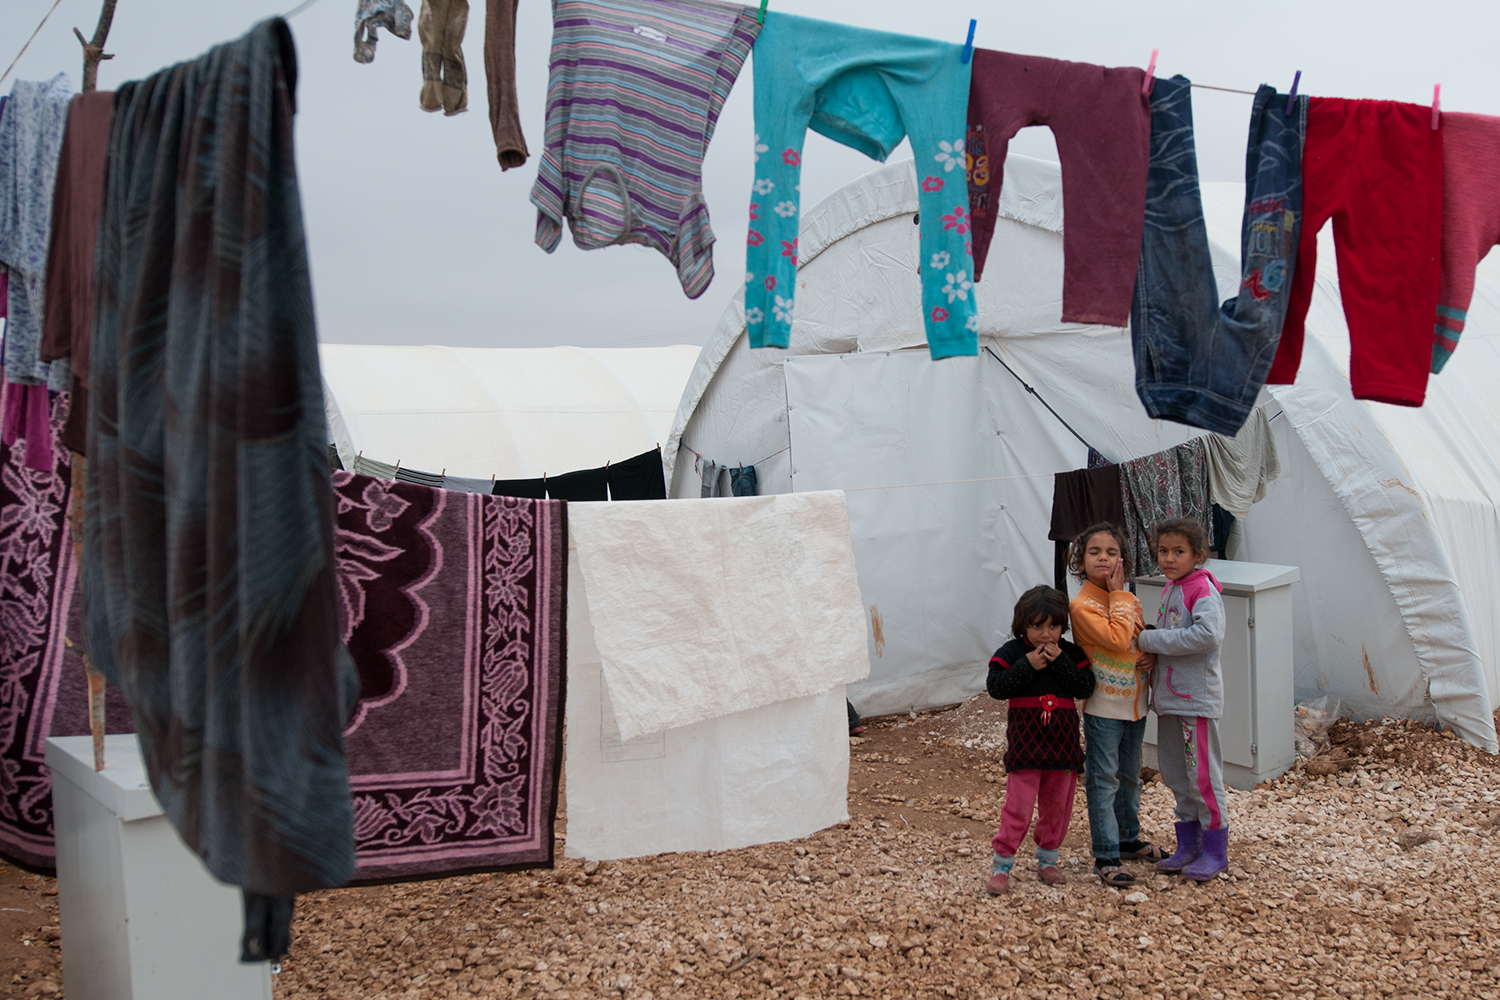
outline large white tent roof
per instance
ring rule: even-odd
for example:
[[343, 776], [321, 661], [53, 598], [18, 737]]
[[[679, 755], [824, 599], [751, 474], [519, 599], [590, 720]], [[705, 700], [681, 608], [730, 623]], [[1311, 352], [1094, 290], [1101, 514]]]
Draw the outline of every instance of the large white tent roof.
[[[850, 691], [857, 705], [877, 712], [934, 703], [980, 688], [983, 664], [1021, 588], [1050, 578], [1050, 474], [1081, 466], [1083, 448], [1037, 401], [1046, 399], [1084, 439], [1117, 461], [1148, 454], [1204, 432], [1147, 417], [1135, 395], [1129, 331], [1059, 323], [1062, 267], [1062, 186], [1058, 165], [1012, 155], [1007, 161], [998, 222], [985, 280], [977, 286], [981, 341], [1014, 375], [984, 355], [915, 367], [874, 361], [876, 354], [913, 355], [925, 345], [918, 278], [915, 175], [908, 162], [889, 164], [848, 185], [803, 216], [793, 344], [785, 351], [747, 349], [741, 294], [730, 304], [690, 378], [667, 450], [674, 496], [693, 495], [693, 451], [724, 463], [774, 456], [759, 467], [763, 491], [846, 487], [884, 500], [850, 498], [851, 522], [886, 520], [856, 545], [867, 603], [884, 602], [885, 634], [872, 623], [873, 677]], [[1500, 408], [1493, 389], [1500, 381], [1500, 254], [1482, 263], [1464, 338], [1448, 370], [1430, 380], [1427, 405], [1415, 410], [1353, 400], [1348, 382], [1348, 335], [1340, 302], [1330, 226], [1321, 235], [1319, 274], [1299, 381], [1263, 394], [1287, 471], [1245, 522], [1240, 558], [1302, 567], [1294, 592], [1297, 696], [1337, 693], [1358, 716], [1436, 714], [1477, 744], [1496, 749], [1493, 711], [1500, 688]], [[1238, 293], [1242, 185], [1205, 184], [1204, 198], [1216, 278], [1223, 299]], [[915, 392], [942, 408], [945, 393], [969, 393], [974, 408], [946, 427], [919, 420]], [[912, 553], [946, 548], [947, 568], [900, 565], [890, 556], [901, 534], [925, 540]], [[891, 661], [891, 605], [925, 638]], [[869, 369], [864, 381], [809, 367], [819, 355]], [[984, 590], [984, 607], [969, 612], [958, 606], [965, 588]], [[977, 493], [965, 507], [951, 496], [964, 489]], [[971, 519], [960, 531], [954, 511]], [[942, 634], [924, 623], [946, 621]], [[871, 467], [890, 466], [884, 480]]]
[[600, 466], [645, 452], [665, 442], [684, 387], [700, 350], [696, 345], [612, 350], [565, 347], [503, 349], [322, 344], [320, 352], [331, 435], [346, 469], [356, 456], [423, 471], [470, 478], [533, 478]]

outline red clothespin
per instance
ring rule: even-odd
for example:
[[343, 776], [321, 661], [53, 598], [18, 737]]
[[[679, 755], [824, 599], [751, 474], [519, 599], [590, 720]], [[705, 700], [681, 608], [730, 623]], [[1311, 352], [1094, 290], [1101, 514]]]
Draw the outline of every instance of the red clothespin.
[[977, 25], [977, 19], [971, 19], [966, 40], [961, 56], [961, 62], [968, 64], [971, 60], [974, 48], [973, 44]]
[[1149, 96], [1152, 90], [1154, 82], [1154, 73], [1158, 55], [1160, 49], [1153, 49], [1151, 55], [1146, 71], [1142, 89], [1142, 95]]
[[1440, 99], [1441, 83], [1434, 85], [1434, 91], [1431, 115], [1431, 128], [1434, 132], [1439, 129], [1440, 119]]
[[1295, 72], [1294, 80], [1289, 93], [1285, 109], [1284, 116], [1289, 116], [1293, 113], [1297, 91], [1300, 80], [1301, 70]]

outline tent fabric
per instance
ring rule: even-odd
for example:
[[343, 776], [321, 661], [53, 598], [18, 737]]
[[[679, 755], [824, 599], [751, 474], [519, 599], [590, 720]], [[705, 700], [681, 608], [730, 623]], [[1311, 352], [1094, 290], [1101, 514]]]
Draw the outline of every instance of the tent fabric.
[[626, 740], [791, 699], [819, 694], [869, 675], [862, 601], [850, 545], [849, 518], [841, 492], [815, 492], [699, 503], [648, 501], [625, 504], [581, 504], [572, 507], [571, 523], [589, 601], [592, 628], [620, 737]]
[[[681, 851], [716, 851], [800, 838], [847, 819], [849, 756], [844, 685], [838, 684], [818, 694], [781, 701], [630, 740], [622, 739], [604, 679], [590, 615], [591, 601], [578, 554], [588, 551], [575, 530], [570, 537], [568, 616], [568, 693], [566, 711], [567, 825], [565, 855], [571, 858], [613, 859]], [[570, 521], [585, 505], [570, 508]]]
[[[1360, 715], [1435, 716], [1477, 745], [1497, 749], [1491, 713], [1500, 694], [1500, 460], [1500, 403], [1492, 392], [1500, 377], [1500, 254], [1479, 266], [1466, 334], [1466, 364], [1430, 380], [1427, 405], [1417, 410], [1352, 400], [1348, 379], [1348, 336], [1332, 267], [1319, 275], [1308, 323], [1308, 359], [1298, 383], [1263, 393], [1285, 470], [1243, 523], [1240, 557], [1303, 567], [1302, 581], [1294, 585], [1297, 697], [1337, 694]], [[865, 401], [857, 394], [823, 402], [823, 423], [798, 410], [810, 404], [795, 375], [807, 356], [828, 355], [830, 363], [866, 363], [866, 355], [923, 347], [910, 164], [894, 162], [846, 186], [804, 215], [801, 244], [810, 250], [799, 273], [798, 318], [788, 350], [772, 355], [747, 350], [740, 298], [730, 303], [690, 377], [665, 452], [670, 496], [691, 495], [692, 450], [732, 462], [790, 449], [761, 467], [763, 494], [832, 488], [850, 489], [850, 518], [867, 617], [876, 592], [910, 616], [932, 587], [982, 587], [984, 614], [950, 609], [929, 646], [888, 665], [871, 627], [872, 678], [850, 686], [850, 698], [866, 714], [941, 703], [956, 687], [981, 690], [974, 651], [1024, 588], [1004, 575], [902, 578], [896, 559], [871, 559], [860, 538], [879, 536], [855, 493], [852, 455], [866, 448], [850, 419]], [[1061, 184], [1057, 165], [1011, 155], [987, 280], [977, 284], [981, 343], [1010, 367], [975, 368], [975, 395], [1026, 401], [927, 432], [893, 423], [900, 446], [933, 453], [911, 482], [882, 483], [892, 497], [951, 481], [952, 490], [987, 488], [960, 480], [987, 478], [964, 461], [982, 433], [1010, 463], [1003, 475], [1046, 475], [1082, 466], [1083, 442], [1059, 448], [1045, 399], [1089, 445], [1120, 461], [1157, 452], [1201, 434], [1192, 428], [1147, 418], [1134, 395], [1128, 330], [1061, 323], [1062, 245]], [[910, 504], [906, 534], [923, 536], [965, 568], [964, 547], [979, 547], [1002, 566], [1051, 566], [1045, 515], [1050, 511], [1050, 480], [1032, 499], [1020, 495], [986, 523], [955, 523], [940, 505]], [[1213, 268], [1221, 299], [1238, 293], [1243, 185], [1210, 183], [1202, 186]], [[874, 380], [864, 389], [889, 393], [897, 383]]]
[[700, 350], [694, 346], [618, 349], [548, 348], [518, 349], [385, 346], [322, 344], [320, 351], [330, 434], [346, 469], [360, 453], [379, 462], [467, 478], [527, 479], [595, 468], [652, 449], [665, 440], [684, 385]]

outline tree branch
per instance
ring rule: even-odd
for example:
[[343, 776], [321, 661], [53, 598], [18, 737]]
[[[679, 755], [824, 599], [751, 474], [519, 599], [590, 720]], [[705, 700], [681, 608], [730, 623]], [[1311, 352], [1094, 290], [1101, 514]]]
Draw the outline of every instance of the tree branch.
[[115, 11], [116, 0], [104, 0], [100, 18], [92, 40], [86, 40], [77, 27], [73, 29], [84, 49], [84, 62], [82, 90], [86, 92], [95, 90], [97, 86], [98, 65], [101, 61], [114, 58], [113, 54], [104, 53], [104, 48]]

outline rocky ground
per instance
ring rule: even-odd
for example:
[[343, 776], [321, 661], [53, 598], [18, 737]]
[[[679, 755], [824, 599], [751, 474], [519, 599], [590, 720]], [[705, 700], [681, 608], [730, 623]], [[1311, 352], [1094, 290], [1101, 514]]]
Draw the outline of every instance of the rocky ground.
[[[1500, 761], [1448, 735], [1406, 721], [1336, 726], [1330, 747], [1286, 777], [1252, 792], [1230, 794], [1231, 872], [1202, 886], [1154, 875], [1141, 863], [1134, 892], [1110, 890], [1089, 879], [1082, 789], [1063, 857], [1066, 886], [1045, 887], [1030, 861], [1020, 862], [1008, 897], [984, 895], [1002, 783], [1003, 709], [984, 696], [946, 713], [876, 721], [851, 744], [850, 822], [799, 841], [710, 854], [677, 854], [619, 862], [560, 861], [555, 871], [480, 876], [315, 894], [300, 900], [292, 954], [275, 982], [276, 998], [616, 998], [993, 997], [1161, 998], [1462, 997], [1500, 1000]], [[11, 871], [0, 874], [0, 919], [25, 905], [0, 953], [10, 996], [61, 995], [52, 884]], [[1142, 810], [1149, 837], [1170, 842], [1171, 795], [1158, 781], [1148, 785]]]

